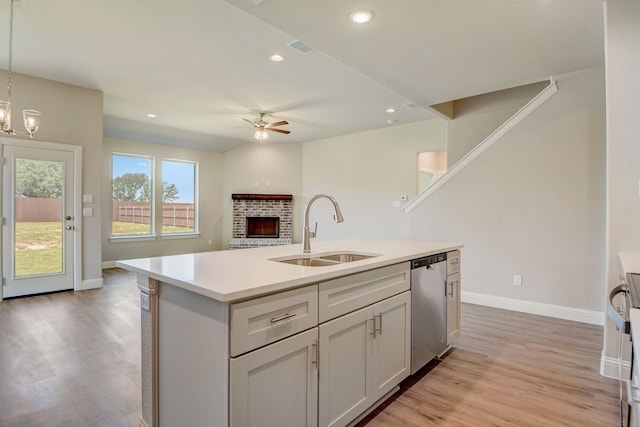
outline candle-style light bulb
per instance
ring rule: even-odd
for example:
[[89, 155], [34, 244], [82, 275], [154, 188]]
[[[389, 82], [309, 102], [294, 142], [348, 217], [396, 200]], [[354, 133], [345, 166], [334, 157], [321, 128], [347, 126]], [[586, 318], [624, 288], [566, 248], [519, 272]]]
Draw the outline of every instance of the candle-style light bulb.
[[41, 113], [35, 110], [23, 110], [23, 115], [25, 128], [29, 136], [33, 138], [33, 136], [37, 131], [39, 127], [39, 121]]

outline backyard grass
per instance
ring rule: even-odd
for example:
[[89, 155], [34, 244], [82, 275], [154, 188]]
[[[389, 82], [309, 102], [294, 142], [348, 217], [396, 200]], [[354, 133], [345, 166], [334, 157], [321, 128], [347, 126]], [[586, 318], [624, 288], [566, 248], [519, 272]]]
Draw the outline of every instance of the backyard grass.
[[58, 222], [18, 222], [15, 228], [15, 275], [17, 277], [37, 274], [62, 272], [62, 225]]
[[[62, 225], [58, 222], [18, 222], [15, 227], [15, 276], [19, 277], [31, 275], [62, 272]], [[145, 235], [150, 233], [149, 225], [119, 222], [113, 222], [113, 235]], [[193, 228], [163, 226], [163, 233], [178, 233], [193, 232]]]

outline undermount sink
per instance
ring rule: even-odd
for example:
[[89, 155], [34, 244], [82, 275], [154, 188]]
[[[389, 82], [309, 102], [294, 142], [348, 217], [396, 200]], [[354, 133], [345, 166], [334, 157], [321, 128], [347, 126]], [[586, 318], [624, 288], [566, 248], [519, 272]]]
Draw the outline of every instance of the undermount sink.
[[293, 258], [291, 259], [273, 260], [285, 263], [303, 266], [329, 266], [339, 264], [339, 262], [318, 258]]
[[296, 255], [285, 257], [273, 258], [269, 260], [296, 265], [313, 267], [339, 265], [339, 264], [363, 260], [378, 256], [381, 254], [370, 253], [348, 252], [331, 252], [331, 253], [307, 255]]
[[340, 263], [350, 262], [357, 261], [374, 257], [379, 255], [368, 254], [344, 253], [340, 253], [336, 254], [326, 255], [320, 257], [321, 259], [334, 261]]

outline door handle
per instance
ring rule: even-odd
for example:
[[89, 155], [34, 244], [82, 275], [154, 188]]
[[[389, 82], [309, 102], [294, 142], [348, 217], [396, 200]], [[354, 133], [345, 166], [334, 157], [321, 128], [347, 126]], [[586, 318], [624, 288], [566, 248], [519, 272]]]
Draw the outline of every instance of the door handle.
[[68, 215], [64, 218], [68, 221], [69, 221], [73, 219], [73, 217]]
[[68, 225], [64, 227], [66, 228], [64, 229], [68, 230], [72, 230], [75, 228], [71, 225]]

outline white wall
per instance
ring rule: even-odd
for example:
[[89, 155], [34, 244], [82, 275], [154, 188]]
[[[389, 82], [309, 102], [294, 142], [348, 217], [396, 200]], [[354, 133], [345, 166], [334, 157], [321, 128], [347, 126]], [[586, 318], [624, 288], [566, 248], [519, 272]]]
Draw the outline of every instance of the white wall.
[[446, 129], [444, 120], [438, 118], [425, 121], [390, 127], [311, 142], [303, 144], [302, 169], [304, 187], [303, 198], [296, 206], [302, 209], [310, 198], [319, 193], [324, 193], [334, 196], [339, 202], [345, 221], [339, 224], [333, 223], [331, 204], [325, 200], [315, 202], [310, 215], [310, 225], [319, 222], [317, 240], [330, 240], [357, 237], [400, 239], [406, 238], [406, 216], [399, 207], [392, 207], [392, 201], [400, 201], [400, 195], [407, 195], [410, 200], [417, 194], [417, 156], [418, 152], [444, 149], [446, 142]]
[[[196, 252], [221, 249], [223, 213], [221, 202], [222, 198], [223, 178], [222, 154], [175, 146], [109, 138], [105, 138], [101, 162], [103, 193], [102, 204], [102, 246], [103, 260], [106, 265], [111, 265], [113, 261], [125, 259]], [[199, 238], [168, 239], [164, 240], [159, 237], [151, 241], [110, 241], [112, 215], [111, 190], [111, 156], [113, 152], [151, 156], [155, 158], [156, 169], [163, 158], [192, 161], [197, 161], [199, 165]], [[210, 239], [212, 244], [207, 244]]]
[[[101, 220], [100, 209], [101, 191], [101, 175], [94, 172], [101, 169], [103, 100], [102, 92], [14, 73], [13, 78], [13, 127], [20, 131], [23, 130], [21, 110], [28, 108], [39, 110], [43, 114], [39, 131], [36, 135], [35, 140], [80, 146], [83, 148], [83, 158], [82, 193], [93, 194], [96, 201], [94, 208], [95, 215], [91, 217], [83, 217], [80, 225], [83, 243], [83, 254], [82, 277], [84, 285], [91, 287], [99, 286], [102, 282], [100, 234]], [[6, 72], [0, 69], [0, 81], [6, 82]]]
[[[558, 92], [469, 166], [454, 177], [437, 192], [409, 214], [409, 239], [459, 242], [464, 244], [462, 291], [519, 301], [573, 308], [584, 311], [587, 317], [597, 317], [604, 310], [605, 198], [605, 147], [604, 70], [600, 68], [585, 71], [558, 81]], [[515, 273], [523, 275], [523, 286], [512, 285]]]
[[549, 82], [543, 82], [494, 92], [454, 101], [453, 104], [455, 120], [447, 121], [447, 163], [449, 168], [457, 162], [475, 147], [547, 86]]
[[301, 144], [285, 143], [276, 143], [268, 141], [261, 144], [257, 143], [250, 143], [229, 151], [224, 154], [223, 174], [224, 178], [223, 196], [221, 200], [224, 216], [222, 236], [222, 247], [227, 248], [232, 235], [232, 205], [231, 194], [235, 193], [248, 194], [292, 194], [294, 214], [293, 221], [294, 241], [301, 241], [301, 226], [300, 218], [301, 206], [300, 197], [302, 193], [302, 149]]
[[[640, 3], [636, 0], [616, 0], [605, 2], [605, 38], [607, 105], [607, 172], [608, 214], [607, 289], [620, 283], [619, 276], [621, 272], [617, 254], [621, 251], [633, 251], [640, 252], [640, 198], [638, 194], [640, 174], [640, 128], [638, 124], [640, 119], [640, 54]], [[608, 321], [605, 333], [605, 357], [617, 358], [618, 336], [614, 326]]]

